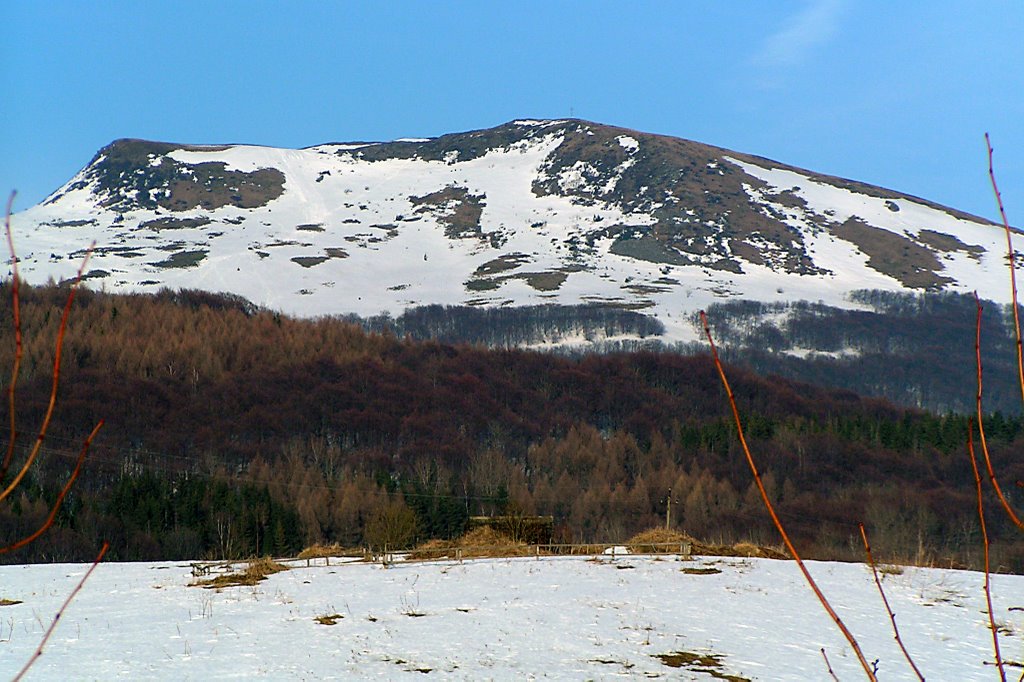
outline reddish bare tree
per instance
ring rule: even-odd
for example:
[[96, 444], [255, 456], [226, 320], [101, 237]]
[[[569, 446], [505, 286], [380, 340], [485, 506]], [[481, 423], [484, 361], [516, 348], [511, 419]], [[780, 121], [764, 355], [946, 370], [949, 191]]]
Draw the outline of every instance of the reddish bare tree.
[[[9, 440], [3, 460], [0, 464], [0, 503], [4, 503], [17, 490], [38, 460], [55, 409], [60, 377], [61, 359], [68, 319], [81, 278], [89, 258], [85, 257], [70, 288], [55, 341], [51, 388], [47, 408], [41, 424], [36, 431], [33, 443], [13, 478], [5, 484], [8, 472], [15, 457], [18, 436], [16, 408], [16, 388], [21, 366], [23, 351], [19, 289], [18, 261], [14, 245], [10, 222], [11, 212], [15, 195], [12, 191], [6, 206], [4, 225], [12, 264], [11, 286], [15, 351], [10, 381], [7, 388], [9, 417]], [[65, 484], [50, 507], [50, 512], [38, 528], [21, 538], [0, 547], [0, 554], [15, 551], [34, 542], [51, 527], [67, 495], [77, 478], [92, 441], [103, 424], [101, 420], [84, 441], [74, 468]], [[39, 657], [63, 613], [108, 549], [108, 544], [104, 543], [95, 561], [61, 606], [32, 656], [14, 679], [20, 680]]]

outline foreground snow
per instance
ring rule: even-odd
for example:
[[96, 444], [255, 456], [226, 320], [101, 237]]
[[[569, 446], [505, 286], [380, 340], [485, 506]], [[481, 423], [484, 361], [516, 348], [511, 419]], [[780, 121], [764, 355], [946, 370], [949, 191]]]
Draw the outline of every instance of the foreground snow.
[[[216, 591], [187, 586], [193, 579], [188, 564], [101, 564], [66, 613], [29, 679], [399, 679], [440, 678], [474, 680], [661, 678], [710, 680], [711, 667], [667, 667], [657, 655], [684, 652], [721, 656], [717, 674], [762, 680], [829, 679], [820, 651], [823, 646], [839, 679], [864, 679], [854, 656], [790, 562], [755, 559], [629, 557], [590, 559], [576, 557], [397, 564], [388, 568], [361, 563], [293, 568], [256, 585]], [[963, 571], [905, 568], [900, 575], [886, 575], [884, 583], [907, 646], [929, 680], [997, 680], [985, 610], [982, 574]], [[24, 603], [0, 607], [0, 676], [10, 678], [30, 656], [57, 609], [88, 567], [83, 565], [0, 566], [0, 597]], [[812, 572], [885, 680], [914, 678], [898, 651], [868, 568], [863, 565], [810, 562]], [[993, 589], [1004, 658], [1024, 661], [1024, 576], [994, 576]], [[342, 615], [334, 625], [319, 624], [317, 616]], [[698, 568], [719, 569], [721, 573], [686, 573]]]

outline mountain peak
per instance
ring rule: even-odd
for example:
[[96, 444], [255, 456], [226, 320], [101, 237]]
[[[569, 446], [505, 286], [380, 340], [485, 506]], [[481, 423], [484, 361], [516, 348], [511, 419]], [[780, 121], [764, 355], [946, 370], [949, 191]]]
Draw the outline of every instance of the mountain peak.
[[695, 336], [688, 313], [719, 299], [817, 300], [852, 308], [851, 292], [862, 289], [897, 291], [979, 291], [994, 298], [1003, 290], [1003, 235], [988, 221], [903, 194], [692, 141], [576, 119], [516, 119], [500, 126], [424, 139], [323, 144], [301, 150], [242, 145], [190, 145], [122, 138], [103, 148], [84, 169], [43, 203], [15, 216], [26, 278], [68, 277], [77, 254], [93, 239], [99, 244], [89, 277], [111, 290], [149, 290], [161, 286], [203, 288], [242, 295], [259, 304], [307, 315], [392, 312], [427, 304], [490, 306], [587, 303], [641, 311], [664, 321], [671, 339]]

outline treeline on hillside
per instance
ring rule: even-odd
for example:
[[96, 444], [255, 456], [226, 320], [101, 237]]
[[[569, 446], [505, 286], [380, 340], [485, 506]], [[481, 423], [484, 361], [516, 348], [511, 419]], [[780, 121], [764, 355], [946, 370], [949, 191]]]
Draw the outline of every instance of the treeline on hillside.
[[382, 315], [365, 318], [351, 315], [344, 318], [376, 333], [391, 333], [400, 337], [408, 336], [417, 340], [434, 340], [446, 343], [467, 343], [506, 348], [559, 343], [565, 341], [578, 343], [626, 335], [642, 338], [658, 336], [664, 333], [664, 325], [655, 318], [636, 312], [595, 304], [585, 305], [544, 305], [491, 308], [431, 305], [409, 309], [399, 316]]
[[[871, 310], [846, 310], [809, 302], [771, 304], [747, 301], [713, 304], [707, 311], [715, 335], [724, 348], [725, 358], [763, 374], [778, 374], [798, 381], [849, 389], [861, 394], [887, 398], [901, 405], [914, 406], [936, 411], [969, 413], [974, 411], [976, 306], [974, 296], [950, 293], [914, 295], [865, 290], [854, 295], [854, 301], [870, 306]], [[1022, 410], [1017, 374], [1012, 309], [985, 301], [982, 322], [982, 347], [985, 377], [985, 404], [988, 410], [1018, 415]]]
[[[0, 505], [0, 542], [14, 538], [41, 520], [68, 472], [82, 438], [101, 417], [106, 425], [54, 529], [42, 540], [3, 561], [88, 559], [102, 538], [111, 540], [113, 559], [143, 559], [288, 553], [315, 542], [367, 543], [380, 519], [401, 515], [415, 519], [414, 540], [457, 535], [470, 514], [553, 514], [561, 540], [616, 541], [662, 521], [670, 488], [675, 525], [707, 540], [775, 541], [736, 440], [727, 402], [708, 357], [648, 352], [570, 358], [541, 353], [428, 343], [375, 334], [340, 320], [297, 320], [250, 308], [238, 300], [188, 292], [150, 296], [114, 296], [82, 291], [69, 327], [58, 408], [42, 461], [10, 504]], [[858, 558], [856, 522], [864, 520], [881, 556], [975, 563], [980, 551], [970, 466], [965, 453], [967, 419], [898, 409], [887, 403], [729, 369], [767, 483], [794, 535], [811, 556]], [[46, 286], [22, 291], [26, 343], [17, 415], [25, 445], [48, 402], [52, 344], [65, 292]], [[997, 468], [1008, 482], [1023, 479], [1021, 421], [996, 416], [985, 425]], [[996, 516], [989, 527], [999, 564], [1024, 571], [1024, 538]], [[11, 366], [12, 344], [0, 344], [0, 367]], [[6, 286], [0, 292], [0, 306], [10, 307]], [[1022, 492], [1005, 485], [1018, 504]]]
[[[775, 374], [808, 383], [845, 389], [938, 413], [973, 411], [973, 391], [964, 389], [974, 384], [975, 302], [973, 296], [953, 293], [907, 294], [874, 290], [857, 292], [851, 297], [867, 309], [849, 310], [806, 301], [775, 303], [736, 301], [712, 304], [707, 311], [715, 336], [721, 342], [724, 358], [762, 374]], [[449, 343], [470, 343], [502, 348], [551, 344], [556, 352], [574, 355], [663, 350], [689, 354], [702, 352], [703, 344], [665, 345], [661, 339], [665, 327], [656, 319], [639, 313], [599, 305], [492, 308], [435, 305], [412, 309], [397, 318], [386, 315], [363, 318], [354, 315], [344, 318], [372, 332]], [[986, 404], [989, 410], [1018, 415], [1022, 409], [1016, 380], [1015, 339], [1009, 308], [985, 301], [982, 338], [987, 377]]]

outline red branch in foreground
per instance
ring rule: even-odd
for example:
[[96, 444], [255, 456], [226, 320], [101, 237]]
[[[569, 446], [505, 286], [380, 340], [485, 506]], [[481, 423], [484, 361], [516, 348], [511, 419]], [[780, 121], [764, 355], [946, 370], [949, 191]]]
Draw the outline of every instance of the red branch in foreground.
[[48, 516], [42, 525], [33, 533], [15, 542], [0, 548], [0, 554], [11, 552], [26, 546], [37, 539], [51, 527], [60, 509], [65, 498], [78, 476], [91, 444], [104, 422], [101, 420], [87, 438], [84, 443], [77, 459], [75, 467], [54, 503]]
[[983, 424], [982, 400], [983, 396], [982, 367], [982, 360], [980, 347], [982, 306], [976, 292], [975, 294], [976, 306], [977, 306], [975, 347], [977, 379], [976, 408], [980, 443], [989, 479], [1003, 508], [1013, 523], [1020, 529], [1024, 530], [1024, 524], [1016, 514], [1005, 497], [999, 484], [992, 465]]
[[859, 523], [859, 527], [865, 547], [865, 551], [868, 563], [872, 570], [875, 583], [879, 592], [886, 610], [890, 619], [894, 633], [894, 637], [902, 652], [907, 661], [921, 682], [924, 682], [925, 678], [916, 665], [901, 638], [896, 622], [896, 617], [889, 604], [881, 584], [863, 523]]
[[[61, 359], [67, 325], [75, 295], [92, 251], [91, 245], [70, 289], [60, 322], [55, 344], [52, 383], [47, 410], [36, 435], [35, 442], [21, 468], [11, 482], [0, 493], [0, 502], [6, 499], [21, 483], [35, 462], [41, 450], [55, 407], [59, 384]], [[0, 464], [0, 485], [4, 480], [13, 457], [17, 438], [15, 389], [19, 375], [23, 350], [20, 308], [18, 261], [14, 247], [10, 219], [15, 193], [12, 192], [6, 206], [4, 225], [12, 263], [12, 304], [14, 323], [15, 355], [8, 393], [10, 416], [10, 440], [3, 460]], [[103, 425], [102, 419], [85, 440], [74, 468], [51, 508], [49, 515], [35, 532], [0, 549], [0, 554], [16, 550], [33, 542], [51, 527], [68, 493], [77, 479], [91, 443]], [[105, 542], [92, 565], [61, 606], [34, 653], [14, 679], [19, 681], [39, 657], [62, 615], [107, 552], [109, 544]]]
[[985, 136], [988, 158], [988, 173], [1004, 228], [1007, 244], [1008, 261], [1011, 287], [1013, 312], [1016, 336], [1016, 348], [1018, 363], [1018, 376], [1023, 401], [1024, 399], [1024, 354], [1022, 354], [1022, 344], [1021, 327], [1019, 317], [1017, 290], [1015, 274], [1015, 255], [1012, 243], [1012, 233], [997, 184], [993, 166], [993, 150], [988, 133], [986, 131]]
[[16, 193], [12, 192], [9, 197], [6, 207], [5, 216], [5, 230], [12, 261], [12, 270], [13, 274], [11, 282], [12, 292], [12, 309], [15, 337], [15, 352], [12, 368], [11, 378], [8, 389], [10, 420], [10, 437], [6, 453], [0, 468], [0, 483], [4, 480], [14, 453], [16, 437], [15, 389], [23, 352], [23, 345], [21, 331], [19, 286], [20, 282], [17, 273], [17, 260], [14, 249], [12, 233], [10, 227], [10, 218]]
[[977, 464], [973, 442], [973, 424], [968, 423], [968, 450], [976, 483], [977, 507], [982, 535], [984, 551], [984, 565], [985, 575], [984, 590], [987, 602], [989, 624], [992, 634], [994, 655], [996, 664], [1000, 672], [1001, 680], [1005, 682], [1006, 677], [999, 646], [997, 629], [994, 619], [990, 585], [990, 568], [989, 543], [984, 515], [981, 477]]
[[835, 682], [839, 682], [838, 678], [834, 672], [831, 666], [825, 650], [824, 648], [820, 648], [821, 654], [825, 662], [827, 670], [831, 677]]
[[99, 564], [109, 547], [109, 543], [105, 542], [95, 560], [82, 578], [65, 600], [58, 611], [34, 653], [17, 675], [13, 678], [14, 682], [21, 680], [30, 668], [43, 653], [43, 649], [54, 631], [60, 619], [70, 603], [77, 594], [82, 588], [87, 580]]
[[787, 549], [799, 568], [808, 584], [826, 611], [839, 628], [851, 646], [869, 679], [876, 682], [877, 678], [863, 654], [857, 641], [830, 604], [808, 571], [783, 526], [766, 492], [759, 472], [747, 444], [735, 398], [718, 355], [705, 312], [701, 310], [700, 317], [710, 345], [713, 359], [729, 400], [736, 426], [739, 440], [766, 508]]
[[[14, 478], [0, 494], [0, 501], [6, 499], [18, 486], [31, 468], [41, 450], [55, 407], [60, 376], [60, 366], [66, 329], [72, 306], [76, 293], [92, 251], [91, 245], [71, 286], [63, 311], [55, 344], [51, 390], [47, 410], [37, 433], [35, 443], [22, 467]], [[16, 315], [15, 320], [16, 356], [14, 371], [9, 388], [11, 419], [11, 439], [4, 465], [4, 471], [12, 452], [16, 436], [14, 420], [14, 387], [17, 381], [17, 372], [19, 368], [18, 356], [20, 352], [20, 316]], [[5, 227], [12, 260], [12, 282], [18, 282], [17, 258], [13, 245], [10, 224], [10, 211], [14, 196], [13, 192], [6, 208]], [[18, 310], [18, 288], [15, 283], [12, 287], [13, 309]]]
[[[16, 423], [16, 403], [15, 392], [23, 351], [20, 309], [20, 298], [17, 254], [14, 247], [10, 219], [15, 193], [11, 193], [7, 204], [5, 216], [5, 231], [12, 262], [12, 303], [15, 345], [15, 354], [8, 392], [10, 417], [10, 440], [0, 470], [0, 482], [4, 480], [13, 455], [17, 438]], [[53, 378], [47, 411], [32, 448], [25, 462], [13, 480], [0, 494], [0, 501], [4, 500], [16, 489], [35, 461], [41, 449], [55, 406], [60, 373], [60, 363], [67, 324], [75, 294], [88, 260], [88, 253], [78, 271], [78, 275], [70, 289], [61, 320], [54, 352]], [[51, 527], [64, 500], [78, 476], [84, 459], [95, 436], [103, 424], [102, 419], [85, 441], [73, 471], [54, 503], [47, 518], [37, 530], [22, 539], [0, 548], [0, 554], [16, 550], [33, 542]]]
[[836, 675], [836, 671], [833, 670], [830, 663], [828, 663], [828, 655], [825, 651], [825, 647], [822, 646], [819, 650], [821, 651], [821, 657], [825, 659], [825, 666], [828, 670], [828, 675], [837, 682], [839, 682], [839, 678]]

